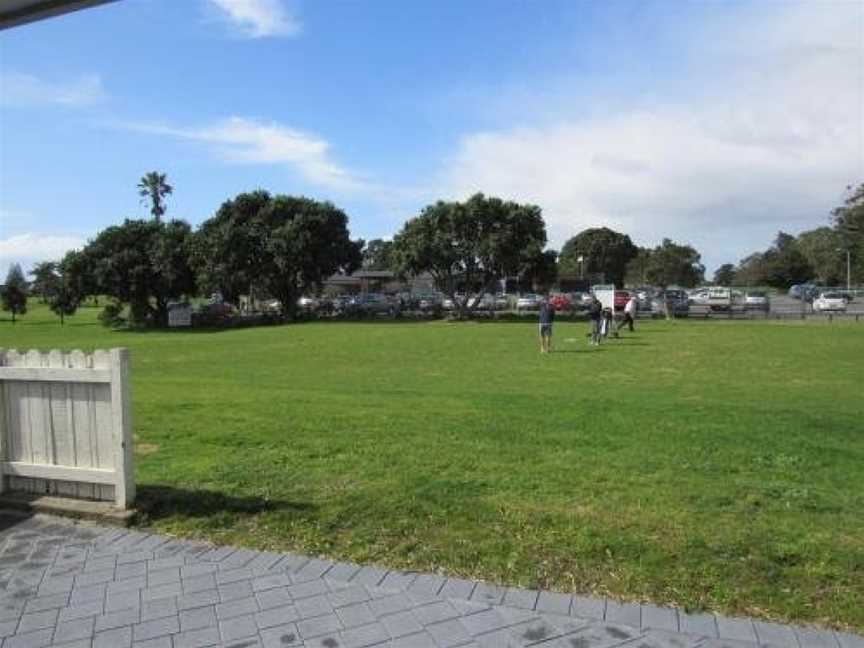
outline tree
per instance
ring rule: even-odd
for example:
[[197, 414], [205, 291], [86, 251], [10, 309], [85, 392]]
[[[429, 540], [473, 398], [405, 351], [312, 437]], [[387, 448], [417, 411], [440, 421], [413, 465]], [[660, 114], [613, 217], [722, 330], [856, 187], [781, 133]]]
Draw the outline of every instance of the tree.
[[714, 283], [719, 286], [729, 286], [735, 283], [736, 279], [736, 273], [734, 264], [728, 263], [722, 265], [715, 271], [714, 278]]
[[297, 299], [306, 292], [319, 292], [325, 280], [335, 272], [352, 272], [361, 263], [360, 244], [350, 239], [345, 213], [330, 203], [280, 195], [272, 196], [264, 191], [241, 194], [224, 203], [213, 217], [204, 222], [194, 236], [192, 258], [201, 286], [209, 290], [219, 290], [227, 301], [237, 304], [241, 294], [259, 291], [279, 299], [284, 317], [294, 317]]
[[[603, 227], [586, 229], [570, 239], [564, 244], [559, 257], [559, 270], [561, 274], [584, 276], [592, 274], [603, 274], [606, 281], [620, 286], [624, 284], [628, 264], [639, 252], [628, 235]], [[578, 261], [579, 257], [583, 258], [583, 268]]]
[[826, 226], [803, 232], [797, 236], [797, 247], [813, 271], [814, 278], [823, 285], [836, 285], [840, 283], [845, 283], [846, 267], [844, 250], [844, 241], [841, 233], [834, 229]]
[[438, 202], [424, 208], [418, 216], [408, 221], [394, 238], [392, 257], [395, 267], [401, 275], [430, 272], [438, 289], [452, 299], [459, 318], [469, 314], [479, 303], [483, 293], [493, 290], [497, 282], [508, 277], [522, 277], [536, 267], [546, 241], [545, 225], [539, 206], [522, 205], [477, 193], [465, 202]]
[[864, 281], [864, 182], [856, 188], [848, 187], [848, 195], [843, 205], [832, 211], [832, 219], [841, 241], [840, 247], [845, 251], [849, 251], [853, 281]]
[[701, 263], [701, 255], [691, 246], [678, 244], [668, 239], [663, 239], [662, 244], [651, 251], [646, 269], [646, 276], [651, 283], [665, 288], [674, 285], [685, 287], [693, 287], [704, 280], [704, 267]]
[[168, 301], [195, 294], [194, 275], [188, 260], [191, 230], [188, 224], [182, 221], [162, 222], [158, 221], [126, 220], [123, 225], [106, 228], [83, 249], [80, 256], [67, 257], [70, 270], [70, 282], [87, 287], [87, 294], [105, 294], [130, 307], [130, 315], [133, 324], [163, 326], [167, 325]]
[[76, 290], [76, 283], [69, 281], [67, 270], [63, 263], [49, 262], [43, 262], [34, 267], [30, 274], [36, 278], [31, 286], [38, 283], [43, 302], [47, 303], [52, 311], [60, 317], [61, 325], [65, 324], [65, 317], [72, 315], [76, 312], [81, 300], [81, 296]]
[[637, 249], [637, 253], [627, 264], [625, 275], [625, 284], [629, 286], [638, 286], [647, 284], [647, 277], [646, 272], [650, 258], [651, 250], [640, 246]]
[[42, 303], [47, 303], [49, 296], [54, 284], [54, 279], [58, 264], [52, 261], [37, 262], [29, 273], [33, 278], [30, 285], [30, 290], [31, 294], [38, 295]]
[[362, 253], [362, 266], [364, 270], [376, 270], [380, 271], [391, 270], [393, 265], [391, 258], [393, 242], [381, 239], [374, 239], [366, 243]]
[[28, 293], [26, 280], [19, 264], [15, 263], [10, 266], [0, 297], [2, 300], [2, 307], [4, 311], [11, 312], [13, 325], [16, 321], [16, 315], [25, 314], [27, 309], [27, 299]]
[[558, 265], [557, 261], [558, 253], [556, 250], [546, 250], [539, 254], [533, 262], [527, 264], [524, 273], [530, 280], [533, 288], [543, 293], [548, 292], [558, 279]]
[[742, 259], [735, 270], [735, 277], [737, 285], [746, 286], [762, 286], [766, 285], [765, 278], [765, 265], [763, 259], [763, 253], [757, 252]]
[[151, 207], [150, 211], [156, 222], [159, 222], [166, 209], [164, 203], [164, 199], [173, 192], [173, 187], [166, 182], [167, 177], [166, 174], [161, 174], [156, 171], [152, 171], [143, 175], [137, 186], [142, 202], [149, 200]]
[[798, 247], [795, 237], [781, 231], [777, 236], [774, 245], [763, 253], [761, 259], [762, 278], [765, 284], [778, 288], [787, 288], [794, 284], [802, 283], [812, 278], [814, 270]]

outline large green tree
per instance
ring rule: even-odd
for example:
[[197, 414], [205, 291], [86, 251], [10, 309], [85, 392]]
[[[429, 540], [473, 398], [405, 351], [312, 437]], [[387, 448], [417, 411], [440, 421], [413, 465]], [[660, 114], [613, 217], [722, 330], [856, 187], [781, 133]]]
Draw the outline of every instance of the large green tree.
[[38, 282], [42, 299], [60, 319], [61, 325], [65, 324], [65, 317], [72, 315], [76, 312], [82, 298], [81, 293], [77, 290], [78, 282], [70, 277], [67, 264], [53, 262], [43, 262], [34, 267], [31, 273], [35, 278], [32, 285]]
[[418, 216], [408, 221], [394, 238], [392, 256], [396, 270], [404, 275], [430, 272], [438, 289], [452, 299], [458, 315], [464, 318], [478, 305], [483, 293], [492, 291], [500, 280], [511, 277], [525, 277], [537, 271], [546, 261], [542, 254], [546, 243], [546, 231], [540, 208], [485, 196], [478, 193], [464, 202], [438, 202], [424, 208]]
[[25, 314], [27, 309], [28, 286], [26, 280], [19, 264], [15, 263], [10, 266], [5, 282], [0, 293], [0, 301], [2, 301], [2, 309], [11, 313], [13, 325], [16, 321], [16, 315]]
[[273, 196], [264, 190], [242, 194], [224, 203], [213, 217], [204, 222], [194, 236], [192, 258], [201, 286], [207, 290], [220, 291], [226, 300], [236, 304], [242, 294], [267, 294], [280, 300], [283, 315], [291, 317], [295, 312], [297, 298], [308, 292], [319, 292], [324, 281], [335, 272], [350, 272], [359, 267], [361, 243], [350, 240], [347, 215], [329, 202], [320, 202], [305, 198], [278, 195]]
[[104, 294], [129, 307], [131, 321], [137, 325], [167, 326], [169, 301], [195, 294], [194, 274], [188, 260], [191, 229], [187, 223], [175, 220], [167, 222], [136, 220], [126, 220], [122, 225], [109, 227], [99, 233], [96, 238], [87, 244], [79, 256], [66, 257], [71, 268], [69, 281], [77, 286], [86, 286], [89, 294]]
[[173, 187], [167, 183], [167, 178], [166, 174], [155, 171], [151, 171], [142, 176], [137, 186], [139, 193], [143, 201], [149, 201], [151, 214], [153, 215], [155, 221], [159, 222], [166, 211], [165, 202], [165, 198], [173, 192]]
[[651, 250], [645, 273], [650, 283], [664, 288], [670, 286], [692, 287], [704, 281], [704, 267], [701, 263], [701, 255], [691, 246], [678, 244], [667, 238], [658, 246]]
[[394, 266], [391, 258], [393, 245], [392, 241], [380, 239], [372, 239], [365, 244], [362, 253], [362, 266], [364, 270], [382, 271], [391, 270]]
[[840, 239], [840, 246], [844, 252], [848, 251], [850, 256], [851, 278], [852, 282], [864, 282], [864, 182], [855, 188], [849, 187], [849, 193], [843, 205], [832, 211], [832, 219]]
[[[628, 235], [603, 227], [586, 229], [568, 240], [564, 245], [559, 256], [559, 273], [563, 275], [578, 276], [585, 276], [602, 274], [607, 282], [623, 287], [629, 262], [638, 255], [638, 250]], [[583, 261], [579, 262], [581, 256]]]
[[813, 278], [814, 270], [800, 249], [794, 236], [781, 231], [777, 236], [773, 246], [764, 252], [761, 257], [762, 283], [773, 287], [785, 289], [794, 284], [800, 284]]
[[826, 226], [803, 232], [797, 236], [797, 247], [812, 269], [815, 278], [821, 285], [836, 285], [845, 281], [846, 267], [844, 249], [844, 241], [841, 233], [835, 229]]
[[718, 267], [714, 274], [714, 283], [719, 286], [729, 286], [734, 284], [736, 280], [736, 273], [734, 264], [730, 263], [726, 263]]

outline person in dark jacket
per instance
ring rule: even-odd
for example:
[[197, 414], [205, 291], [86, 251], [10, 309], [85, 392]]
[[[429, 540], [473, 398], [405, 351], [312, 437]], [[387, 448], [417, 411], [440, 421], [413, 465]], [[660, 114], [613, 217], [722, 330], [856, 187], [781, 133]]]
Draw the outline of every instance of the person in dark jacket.
[[555, 314], [555, 307], [550, 303], [547, 297], [542, 302], [539, 309], [539, 326], [540, 348], [540, 353], [548, 353], [552, 351], [551, 339], [552, 337], [552, 330]]
[[588, 312], [589, 312], [591, 345], [599, 346], [601, 337], [602, 306], [598, 298], [594, 295], [589, 305]]

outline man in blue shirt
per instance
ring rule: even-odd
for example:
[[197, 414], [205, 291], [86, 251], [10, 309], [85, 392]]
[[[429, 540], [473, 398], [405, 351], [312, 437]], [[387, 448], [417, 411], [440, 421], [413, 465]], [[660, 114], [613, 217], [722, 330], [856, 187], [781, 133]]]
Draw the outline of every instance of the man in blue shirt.
[[539, 323], [540, 353], [547, 353], [551, 352], [551, 348], [552, 326], [554, 321], [555, 311], [554, 307], [549, 301], [547, 296], [541, 303], [539, 311]]

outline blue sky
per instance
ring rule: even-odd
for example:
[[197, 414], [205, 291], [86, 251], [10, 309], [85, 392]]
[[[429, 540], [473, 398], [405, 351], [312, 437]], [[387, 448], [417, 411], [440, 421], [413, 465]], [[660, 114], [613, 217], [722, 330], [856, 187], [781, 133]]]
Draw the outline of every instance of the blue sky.
[[641, 245], [656, 245], [664, 236], [696, 245], [710, 269], [768, 245], [778, 229], [794, 232], [824, 224], [848, 185], [864, 181], [864, 4], [854, 1], [757, 2], [611, 1], [453, 1], [121, 0], [106, 6], [0, 32], [0, 273], [11, 262], [53, 258], [124, 217], [146, 217], [134, 185], [149, 170], [165, 171], [175, 188], [167, 213], [197, 225], [237, 192], [258, 188], [331, 200], [348, 212], [354, 237], [389, 237], [424, 205], [436, 199], [464, 198], [477, 190], [542, 206], [554, 248], [585, 227], [605, 225], [627, 232]]

